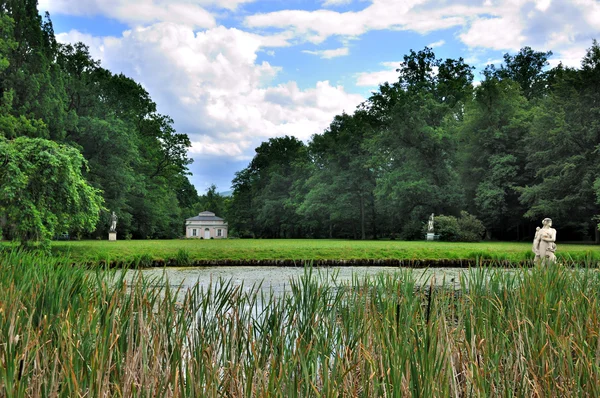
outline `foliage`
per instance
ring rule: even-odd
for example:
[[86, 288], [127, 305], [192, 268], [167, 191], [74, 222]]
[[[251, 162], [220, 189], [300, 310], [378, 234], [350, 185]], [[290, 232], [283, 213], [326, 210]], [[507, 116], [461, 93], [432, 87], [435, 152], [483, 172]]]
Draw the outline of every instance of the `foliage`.
[[[309, 161], [284, 178], [277, 168], [263, 167], [258, 174], [253, 164], [239, 173], [234, 181], [234, 204], [230, 221], [246, 236], [296, 236], [365, 239], [383, 237], [422, 239], [422, 224], [429, 214], [459, 214], [464, 210], [483, 222], [488, 238], [520, 240], [530, 240], [541, 219], [550, 216], [560, 228], [562, 240], [594, 239], [600, 244], [600, 234], [595, 233], [599, 210], [597, 182], [600, 174], [598, 134], [600, 79], [600, 51], [595, 40], [583, 59], [581, 68], [549, 67], [550, 52], [538, 52], [524, 46], [517, 54], [504, 54], [504, 63], [497, 67], [490, 65], [483, 72], [483, 81], [474, 88], [473, 69], [461, 59], [438, 59], [431, 48], [409, 52], [397, 69], [398, 81], [384, 84], [351, 114], [337, 115], [323, 133], [314, 135], [308, 145]], [[480, 240], [481, 228], [476, 221], [467, 228], [470, 232], [459, 238], [456, 223], [448, 219], [446, 239]], [[276, 160], [283, 148], [273, 145], [267, 155]], [[283, 225], [296, 234], [275, 233]], [[285, 222], [272, 214], [286, 214]], [[265, 151], [256, 155], [265, 158]]]
[[299, 235], [299, 230], [296, 226], [298, 222], [298, 216], [293, 196], [293, 182], [304, 177], [304, 166], [309, 162], [308, 153], [305, 145], [294, 137], [286, 137], [272, 138], [260, 145], [256, 150], [256, 154], [247, 168], [237, 173], [233, 181], [234, 193], [228, 210], [234, 235], [260, 237], [295, 237]]
[[218, 216], [227, 220], [227, 212], [229, 201], [226, 197], [217, 192], [217, 188], [215, 184], [211, 184], [211, 186], [207, 189], [206, 193], [196, 198], [195, 209], [196, 211], [193, 213], [197, 214], [203, 211], [209, 211], [214, 213]]
[[[181, 236], [183, 218], [195, 205], [198, 199], [187, 178], [187, 167], [191, 161], [186, 154], [190, 143], [188, 136], [176, 133], [171, 117], [157, 113], [156, 105], [142, 86], [126, 76], [113, 74], [100, 66], [99, 62], [91, 58], [88, 48], [83, 43], [59, 44], [56, 40], [48, 13], [43, 17], [39, 15], [36, 0], [6, 0], [0, 6], [0, 135], [10, 140], [22, 137], [49, 139], [62, 146], [66, 144], [79, 150], [87, 162], [82, 176], [88, 184], [101, 191], [106, 207], [119, 216], [118, 232], [122, 236], [132, 236], [136, 238]], [[108, 228], [107, 217], [109, 213], [105, 212], [94, 230], [83, 233], [84, 237], [105, 236]], [[42, 237], [33, 230], [27, 233], [33, 237]], [[79, 233], [84, 231], [74, 229], [66, 232]], [[60, 228], [72, 228], [64, 223]]]
[[481, 240], [484, 236], [485, 232], [485, 228], [483, 223], [473, 215], [470, 214], [462, 210], [460, 217], [457, 219], [460, 233], [460, 241], [465, 242], [477, 242]]
[[102, 204], [101, 192], [88, 184], [82, 176], [82, 171], [87, 165], [82, 155], [74, 148], [46, 140], [20, 137], [10, 141], [0, 137], [0, 158], [3, 166], [0, 170], [0, 212], [6, 215], [4, 232], [10, 237], [25, 242], [33, 240], [47, 241], [56, 233], [67, 231], [92, 231], [96, 226]]
[[[600, 174], [600, 125], [600, 47], [594, 40], [578, 68], [550, 67], [551, 52], [541, 52], [525, 47], [515, 54], [505, 54], [502, 65], [485, 67], [481, 84], [473, 85], [473, 68], [462, 59], [439, 59], [431, 48], [409, 51], [398, 66], [397, 80], [384, 84], [353, 112], [335, 116], [327, 129], [305, 143], [291, 136], [272, 138], [256, 148], [256, 157], [233, 179], [234, 195], [229, 199], [219, 197], [214, 186], [200, 196], [188, 179], [190, 137], [176, 132], [172, 118], [159, 113], [148, 92], [134, 79], [105, 70], [83, 43], [63, 44], [57, 43], [49, 16], [38, 13], [36, 0], [3, 0], [0, 4], [0, 136], [10, 140], [22, 137], [46, 139], [79, 149], [88, 164], [82, 175], [88, 184], [101, 192], [107, 209], [118, 214], [120, 236], [136, 238], [173, 238], [181, 235], [184, 219], [202, 210], [211, 210], [228, 220], [232, 235], [263, 238], [322, 237], [364, 239], [397, 236], [407, 239], [420, 239], [422, 222], [431, 214], [458, 214], [465, 210], [483, 222], [490, 239], [530, 240], [541, 219], [550, 216], [559, 227], [561, 240], [595, 239], [600, 243], [597, 227], [600, 208], [597, 184]], [[109, 212], [103, 212], [94, 232], [67, 231], [85, 238], [106, 236]]]
[[482, 222], [474, 216], [462, 210], [460, 217], [439, 215], [434, 217], [435, 233], [440, 235], [440, 240], [454, 242], [477, 242], [481, 240], [485, 233], [485, 228]]
[[452, 216], [439, 215], [434, 217], [435, 233], [440, 236], [440, 240], [452, 242], [460, 241], [460, 228], [456, 217]]
[[372, 277], [355, 275], [351, 280], [341, 280], [335, 273], [319, 272], [307, 266], [301, 276], [291, 279], [287, 290], [280, 294], [258, 286], [237, 285], [233, 279], [220, 279], [205, 287], [197, 283], [184, 291], [170, 286], [166, 277], [147, 278], [143, 272], [127, 273], [90, 272], [79, 267], [73, 268], [66, 259], [11, 252], [0, 254], [0, 394], [4, 396], [45, 396], [58, 395], [195, 397], [202, 396], [470, 396], [551, 396], [562, 390], [576, 396], [599, 396], [600, 372], [597, 366], [597, 331], [600, 327], [599, 273], [582, 268], [571, 270], [560, 266], [506, 271], [481, 267], [467, 270], [457, 280], [435, 287], [434, 282], [407, 272], [381, 273]]

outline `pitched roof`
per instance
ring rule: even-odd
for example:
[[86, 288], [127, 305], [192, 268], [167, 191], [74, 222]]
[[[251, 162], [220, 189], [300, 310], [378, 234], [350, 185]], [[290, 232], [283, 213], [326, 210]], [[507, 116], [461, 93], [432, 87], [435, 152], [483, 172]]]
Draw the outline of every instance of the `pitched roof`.
[[187, 220], [185, 221], [223, 221], [223, 219], [214, 215], [216, 214], [208, 211], [203, 211], [197, 216], [185, 219]]

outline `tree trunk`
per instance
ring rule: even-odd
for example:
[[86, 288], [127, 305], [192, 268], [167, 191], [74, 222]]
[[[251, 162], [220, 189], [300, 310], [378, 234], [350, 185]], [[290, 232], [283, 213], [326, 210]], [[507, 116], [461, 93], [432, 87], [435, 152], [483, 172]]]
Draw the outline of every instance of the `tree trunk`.
[[595, 230], [595, 242], [596, 244], [600, 244], [600, 231], [597, 226]]
[[377, 229], [376, 214], [375, 201], [373, 196], [371, 193], [370, 199], [372, 210], [372, 229], [373, 239], [377, 239]]
[[364, 202], [364, 198], [361, 194], [360, 199], [360, 206], [361, 226], [361, 239], [364, 240], [366, 239], [365, 224], [365, 215]]

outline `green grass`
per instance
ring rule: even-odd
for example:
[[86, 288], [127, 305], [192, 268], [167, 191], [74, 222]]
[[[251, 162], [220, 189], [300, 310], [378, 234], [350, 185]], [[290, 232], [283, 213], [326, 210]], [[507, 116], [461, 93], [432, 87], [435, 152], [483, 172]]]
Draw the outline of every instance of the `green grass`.
[[[53, 252], [60, 254], [68, 254], [77, 262], [117, 261], [134, 262], [144, 255], [156, 260], [178, 260], [182, 261], [209, 260], [307, 260], [384, 259], [420, 260], [439, 259], [474, 259], [479, 258], [497, 260], [522, 261], [533, 257], [530, 243], [487, 242], [481, 243], [460, 243], [436, 242], [322, 240], [233, 240], [139, 240], [111, 242], [107, 241], [87, 241], [53, 242]], [[600, 261], [600, 246], [564, 244], [558, 243], [557, 256], [570, 259], [584, 260], [588, 257]]]
[[131, 284], [109, 272], [92, 272], [70, 265], [70, 260], [21, 252], [0, 252], [0, 396], [20, 397], [39, 396], [132, 396], [193, 397], [208, 396], [269, 397], [412, 396], [416, 397], [477, 396], [600, 396], [600, 271], [591, 268], [575, 269], [556, 266], [508, 271], [482, 267], [471, 269], [466, 280], [461, 278], [459, 295], [452, 289], [416, 288], [416, 282], [408, 271], [342, 282], [308, 267], [302, 277], [290, 281], [288, 293], [277, 297], [256, 287], [235, 286], [230, 280], [219, 280], [206, 290], [197, 285], [187, 292], [176, 292], [163, 280], [145, 280], [140, 272]]

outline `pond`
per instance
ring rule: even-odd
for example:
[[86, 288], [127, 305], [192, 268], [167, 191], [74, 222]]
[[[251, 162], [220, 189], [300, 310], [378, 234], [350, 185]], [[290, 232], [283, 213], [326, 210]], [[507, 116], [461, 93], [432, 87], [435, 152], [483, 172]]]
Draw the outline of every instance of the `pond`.
[[[261, 289], [266, 292], [271, 291], [276, 295], [281, 295], [284, 291], [289, 290], [289, 283], [291, 279], [296, 279], [303, 275], [305, 271], [303, 267], [230, 267], [220, 266], [218, 267], [191, 267], [183, 268], [174, 267], [142, 269], [144, 270], [126, 270], [126, 280], [131, 281], [141, 272], [145, 280], [157, 279], [162, 284], [166, 280], [170, 286], [176, 288], [181, 286], [182, 293], [197, 283], [205, 288], [215, 283], [220, 279], [230, 280], [233, 285], [242, 285], [248, 290], [255, 285], [261, 284]], [[412, 273], [417, 285], [432, 284], [439, 286], [444, 285], [460, 289], [460, 277], [468, 278], [470, 270], [462, 268], [435, 268], [422, 269], [391, 267], [322, 267], [313, 269], [314, 274], [320, 274], [329, 280], [334, 278], [338, 282], [350, 281], [355, 276], [361, 279], [383, 273], [390, 274], [408, 272]]]

